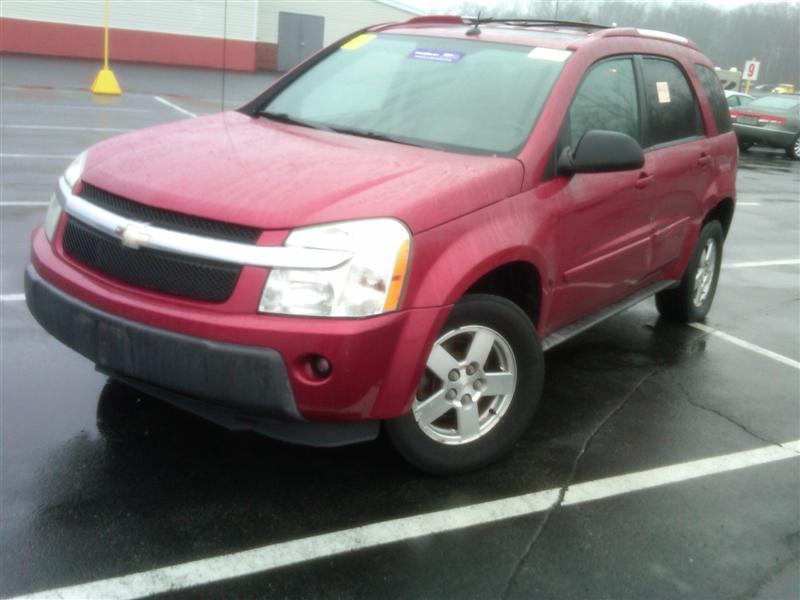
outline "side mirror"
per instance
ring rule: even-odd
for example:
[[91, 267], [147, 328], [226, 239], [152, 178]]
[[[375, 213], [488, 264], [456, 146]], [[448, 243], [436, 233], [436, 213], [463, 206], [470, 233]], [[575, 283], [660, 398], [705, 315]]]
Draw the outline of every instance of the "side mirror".
[[567, 174], [585, 172], [599, 172], [637, 169], [644, 165], [644, 156], [641, 145], [629, 135], [617, 132], [602, 130], [589, 130], [579, 140], [574, 151], [568, 147], [563, 150], [558, 161], [558, 173]]

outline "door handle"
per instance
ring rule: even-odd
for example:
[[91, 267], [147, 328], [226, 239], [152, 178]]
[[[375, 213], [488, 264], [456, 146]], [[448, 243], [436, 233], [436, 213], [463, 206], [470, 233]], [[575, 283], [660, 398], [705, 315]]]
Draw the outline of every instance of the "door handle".
[[647, 187], [653, 179], [653, 176], [646, 173], [642, 171], [639, 176], [635, 183], [635, 187], [638, 189], [643, 189]]
[[703, 152], [698, 160], [698, 165], [702, 167], [707, 167], [711, 160], [711, 157]]

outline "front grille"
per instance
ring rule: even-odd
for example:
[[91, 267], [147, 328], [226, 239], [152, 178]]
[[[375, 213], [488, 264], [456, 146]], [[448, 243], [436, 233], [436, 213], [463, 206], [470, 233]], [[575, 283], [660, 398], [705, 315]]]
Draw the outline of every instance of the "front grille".
[[67, 222], [62, 244], [67, 255], [94, 270], [127, 284], [160, 292], [199, 300], [220, 302], [228, 298], [232, 293], [241, 270], [239, 266], [213, 261], [183, 256], [145, 248], [133, 249], [123, 246], [121, 241], [88, 226], [70, 217]]
[[104, 209], [126, 218], [148, 223], [152, 225], [180, 232], [244, 243], [255, 243], [261, 233], [260, 229], [251, 227], [216, 221], [141, 204], [111, 193], [84, 182], [79, 196]]

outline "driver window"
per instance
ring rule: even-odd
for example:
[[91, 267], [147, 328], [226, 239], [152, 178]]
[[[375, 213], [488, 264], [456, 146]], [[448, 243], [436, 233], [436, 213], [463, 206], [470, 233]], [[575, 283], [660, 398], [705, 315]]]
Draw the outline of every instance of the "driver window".
[[593, 66], [581, 83], [569, 110], [570, 144], [573, 149], [584, 133], [592, 129], [610, 130], [627, 134], [639, 141], [639, 112], [635, 77], [632, 58], [605, 60]]

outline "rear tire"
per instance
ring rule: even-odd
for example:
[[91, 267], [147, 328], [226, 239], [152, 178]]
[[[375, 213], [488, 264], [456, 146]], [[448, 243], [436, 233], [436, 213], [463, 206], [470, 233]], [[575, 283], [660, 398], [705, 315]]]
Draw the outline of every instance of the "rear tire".
[[745, 152], [749, 150], [752, 146], [753, 144], [749, 142], [739, 142], [738, 146], [741, 152]]
[[517, 305], [501, 297], [479, 294], [464, 297], [452, 310], [430, 352], [426, 368], [408, 413], [385, 424], [393, 445], [402, 456], [417, 468], [432, 474], [455, 474], [477, 469], [497, 460], [510, 450], [531, 422], [541, 397], [544, 374], [544, 357], [533, 323]]
[[787, 156], [793, 160], [800, 160], [800, 134], [794, 140], [790, 146], [785, 149]]
[[718, 281], [721, 262], [724, 237], [723, 229], [719, 221], [714, 220], [707, 223], [702, 227], [699, 237], [679, 286], [656, 294], [656, 306], [661, 316], [667, 320], [679, 323], [685, 323], [704, 319], [711, 307]]

